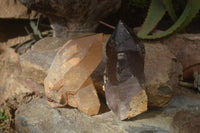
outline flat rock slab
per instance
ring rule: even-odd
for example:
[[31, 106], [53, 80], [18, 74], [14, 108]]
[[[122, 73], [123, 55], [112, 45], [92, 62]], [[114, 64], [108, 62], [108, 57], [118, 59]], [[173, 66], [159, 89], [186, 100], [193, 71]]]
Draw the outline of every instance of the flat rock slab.
[[[124, 121], [120, 121], [111, 111], [104, 113], [100, 115], [93, 116], [89, 116], [80, 111], [76, 109], [63, 108], [55, 109], [48, 105], [46, 99], [37, 98], [33, 100], [29, 103], [22, 106], [17, 110], [15, 119], [15, 123], [17, 131], [21, 133], [35, 133], [33, 132], [42, 133], [53, 133], [57, 132], [68, 133], [84, 133], [82, 132], [92, 133], [96, 132], [101, 133], [110, 133], [114, 132], [119, 133], [136, 133], [134, 132], [142, 133], [146, 132], [165, 133], [171, 133], [177, 129], [177, 124], [175, 129], [172, 124], [177, 121], [174, 121], [174, 116], [177, 117], [177, 113], [184, 110], [190, 112], [196, 112], [196, 113], [200, 112], [200, 98], [196, 98], [188, 96], [181, 95], [183, 96], [174, 96], [170, 102], [168, 107], [162, 109], [156, 110], [150, 110], [134, 118]], [[179, 126], [179, 132], [182, 132], [181, 128]]]
[[43, 39], [34, 44], [33, 48], [29, 51], [21, 56], [20, 57], [20, 62], [22, 69], [26, 76], [40, 84], [43, 84], [43, 82], [45, 78], [47, 75], [49, 69], [55, 56], [57, 51], [64, 45], [67, 40], [68, 39], [62, 39], [54, 37], [47, 37]]

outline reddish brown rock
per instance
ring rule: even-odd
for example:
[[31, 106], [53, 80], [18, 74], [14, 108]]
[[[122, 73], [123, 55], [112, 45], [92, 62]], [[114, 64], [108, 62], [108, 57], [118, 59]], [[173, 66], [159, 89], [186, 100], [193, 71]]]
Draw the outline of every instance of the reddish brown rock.
[[32, 11], [23, 5], [17, 0], [1, 0], [0, 3], [0, 18], [8, 18], [23, 19], [35, 19], [39, 17], [39, 14], [37, 12], [33, 11]]
[[44, 89], [44, 88], [33, 81], [25, 77], [22, 72], [21, 69], [19, 62], [19, 55], [15, 53], [12, 49], [6, 48], [1, 52], [0, 57], [0, 82], [0, 105], [8, 106], [10, 108], [15, 109], [19, 107], [22, 103], [26, 103], [30, 101], [32, 98], [43, 95]]
[[[90, 79], [91, 74], [100, 62], [102, 58], [102, 50], [103, 34], [98, 34], [96, 35], [92, 35], [70, 40], [59, 50], [49, 70], [49, 72], [44, 82], [45, 87], [45, 91], [49, 104], [54, 107], [61, 107], [67, 105], [67, 104], [78, 108], [88, 114], [91, 115], [97, 114], [99, 109], [100, 104], [95, 90]], [[87, 91], [88, 95], [85, 95]], [[90, 101], [92, 103], [87, 103]], [[89, 77], [89, 81], [87, 81]]]
[[182, 73], [182, 68], [181, 64], [177, 61], [176, 57], [171, 53], [167, 47], [168, 46], [163, 45], [160, 43], [145, 43], [146, 56], [145, 57], [145, 80], [146, 90], [148, 98], [148, 103], [149, 107], [153, 108], [154, 107], [166, 107], [171, 98], [173, 94], [173, 87], [177, 85], [180, 77], [181, 77]]
[[31, 50], [24, 54], [20, 56], [20, 63], [23, 71], [27, 77], [32, 79], [38, 83], [41, 84], [43, 84], [44, 80], [47, 75], [48, 71], [55, 56], [57, 51], [61, 48], [60, 47], [64, 45], [64, 43], [68, 40], [64, 39], [60, 39], [55, 37], [47, 37], [39, 41], [35, 44], [34, 45]]
[[195, 71], [199, 72], [200, 74], [200, 51], [200, 34], [180, 34], [173, 36], [164, 40], [163, 43], [169, 47], [169, 48], [172, 52], [182, 64], [183, 66], [183, 76], [184, 80], [193, 80], [193, 75]]

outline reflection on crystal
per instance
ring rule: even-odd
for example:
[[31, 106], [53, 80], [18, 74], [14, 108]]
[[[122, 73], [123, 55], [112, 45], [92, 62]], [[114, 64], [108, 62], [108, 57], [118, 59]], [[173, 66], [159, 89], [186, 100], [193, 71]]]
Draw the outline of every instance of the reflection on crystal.
[[[105, 88], [105, 92], [107, 103], [110, 109], [122, 120], [131, 117], [135, 116], [147, 110], [147, 99], [146, 94], [144, 90], [144, 56], [145, 52], [143, 43], [138, 39], [134, 33], [130, 30], [120, 21], [117, 26], [106, 46], [106, 52], [107, 58], [106, 69]], [[136, 105], [137, 104], [138, 109], [131, 108]], [[136, 101], [131, 100], [140, 98]], [[137, 101], [141, 101], [138, 104]]]

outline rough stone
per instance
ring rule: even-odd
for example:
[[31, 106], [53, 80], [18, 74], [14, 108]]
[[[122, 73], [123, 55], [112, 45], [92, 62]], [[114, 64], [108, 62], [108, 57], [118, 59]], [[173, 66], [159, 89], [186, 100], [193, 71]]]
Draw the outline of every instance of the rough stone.
[[183, 76], [184, 80], [188, 80], [189, 81], [193, 80], [193, 75], [195, 71], [198, 71], [200, 74], [200, 52], [199, 54], [200, 48], [200, 34], [178, 34], [176, 35], [171, 37], [164, 40], [163, 42], [172, 52], [182, 64], [183, 66]]
[[154, 107], [165, 107], [170, 100], [173, 94], [173, 87], [177, 86], [180, 78], [182, 74], [182, 66], [177, 60], [175, 56], [171, 53], [167, 47], [168, 46], [163, 45], [160, 43], [145, 43], [146, 54], [145, 59], [145, 70], [144, 68], [145, 74], [145, 81], [146, 91], [148, 98], [148, 103], [149, 107], [153, 108]]
[[26, 6], [31, 9], [36, 10], [48, 16], [52, 27], [54, 31], [54, 36], [59, 37], [71, 37], [75, 35], [80, 34], [91, 32], [94, 32], [96, 28], [98, 25], [98, 20], [105, 17], [112, 12], [118, 10], [121, 4], [121, 0], [111, 0], [107, 1], [93, 0], [76, 0], [78, 1], [70, 0], [61, 0], [58, 2], [57, 0], [53, 0], [50, 2], [47, 0], [39, 0], [35, 1], [25, 0], [19, 0], [20, 2]]
[[[174, 117], [179, 112], [184, 110], [192, 112], [197, 111], [195, 112], [200, 112], [200, 100], [199, 96], [192, 94], [194, 95], [189, 96], [183, 95], [175, 95], [169, 103], [168, 107], [163, 108], [159, 109], [150, 110], [134, 118], [125, 121], [121, 121], [110, 111], [99, 115], [93, 116], [89, 116], [84, 113], [72, 108], [59, 108], [55, 109], [48, 105], [46, 100], [38, 98], [33, 100], [29, 103], [22, 106], [17, 110], [15, 119], [15, 123], [17, 131], [22, 132], [30, 133], [35, 132], [44, 133], [48, 132], [49, 133], [57, 132], [70, 133], [81, 133], [85, 132], [90, 133], [96, 132], [103, 133], [110, 133], [114, 132], [119, 133], [136, 133], [134, 132], [142, 133], [146, 132], [165, 133], [173, 133], [174, 129], [173, 125]], [[185, 128], [183, 129], [180, 128], [179, 132], [184, 132]], [[191, 115], [193, 119], [196, 115]], [[200, 123], [190, 123], [197, 125]], [[184, 121], [189, 121], [189, 119], [187, 120], [184, 119]]]
[[176, 113], [173, 119], [172, 125], [174, 128], [174, 132], [177, 133], [198, 133], [200, 130], [200, 112], [196, 111], [197, 112], [191, 111], [180, 111]]
[[23, 71], [27, 77], [35, 81], [40, 84], [44, 84], [44, 80], [47, 75], [48, 71], [55, 56], [57, 51], [64, 45], [67, 40], [68, 39], [61, 39], [54, 37], [47, 37], [39, 41], [35, 44], [34, 45], [31, 50], [30, 50], [26, 53], [20, 56], [20, 63]]
[[19, 55], [15, 53], [12, 49], [7, 48], [6, 47], [0, 55], [0, 98], [0, 105], [6, 106], [14, 110], [18, 108], [21, 104], [29, 102], [32, 98], [43, 95], [44, 94], [44, 90], [43, 86], [39, 85], [33, 81], [25, 77], [22, 72], [21, 69], [19, 62]]
[[35, 19], [39, 17], [39, 13], [38, 13], [34, 11], [32, 11], [23, 5], [19, 2], [17, 1], [19, 0], [1, 0], [0, 3], [0, 18], [7, 18], [22, 19]]
[[102, 50], [103, 34], [93, 34], [95, 35], [86, 36], [74, 39], [69, 40], [57, 53], [51, 66], [48, 74], [44, 82], [46, 95], [50, 105], [54, 107], [61, 107], [67, 105], [67, 104], [71, 106], [81, 108], [79, 109], [90, 115], [97, 114], [100, 107], [99, 100], [92, 82], [90, 78], [91, 73], [93, 72], [100, 62], [102, 58]]

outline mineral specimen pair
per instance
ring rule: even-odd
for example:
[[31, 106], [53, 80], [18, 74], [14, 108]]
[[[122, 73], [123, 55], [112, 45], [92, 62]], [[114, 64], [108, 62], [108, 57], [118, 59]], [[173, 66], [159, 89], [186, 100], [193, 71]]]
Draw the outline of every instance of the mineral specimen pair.
[[[100, 103], [95, 89], [90, 76], [100, 62], [102, 58], [102, 52], [103, 34], [94, 34], [96, 35], [87, 36], [75, 39], [69, 41], [60, 49], [55, 58], [49, 71], [49, 73], [45, 80], [45, 89], [47, 98], [49, 103], [54, 107], [58, 107], [68, 105], [78, 108], [84, 112], [90, 115], [94, 115], [98, 113], [100, 107]], [[139, 40], [133, 32], [120, 21], [118, 25], [109, 40], [106, 46], [105, 92], [106, 99], [108, 107], [122, 120], [128, 118], [133, 117], [147, 110], [147, 97], [144, 88], [144, 58], [145, 52], [143, 43]]]

